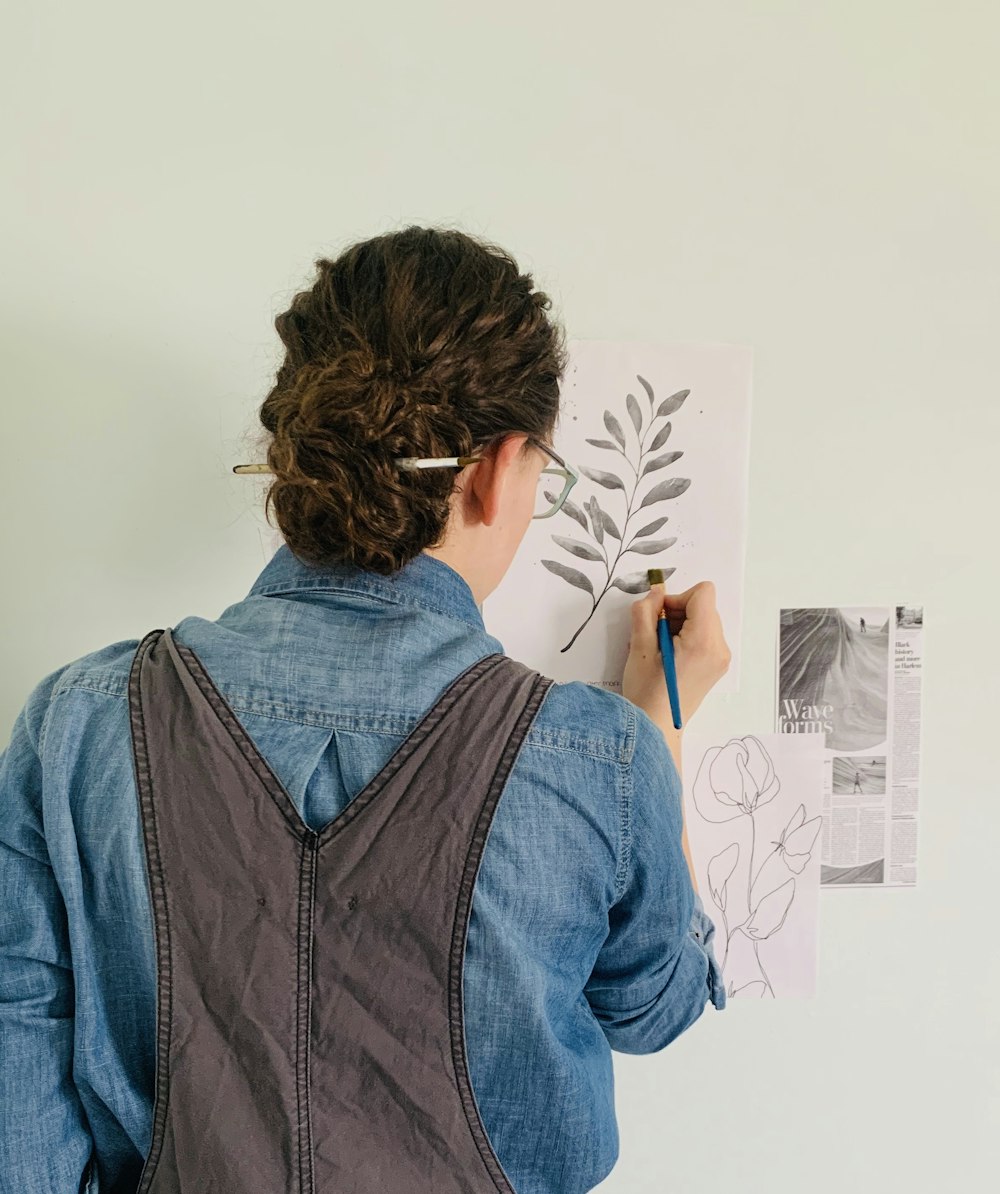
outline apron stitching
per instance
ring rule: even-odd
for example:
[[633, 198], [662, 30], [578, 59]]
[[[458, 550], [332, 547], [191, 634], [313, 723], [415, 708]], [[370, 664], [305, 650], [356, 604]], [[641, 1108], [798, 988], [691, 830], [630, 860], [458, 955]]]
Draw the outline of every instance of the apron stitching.
[[142, 662], [164, 631], [155, 629], [145, 637], [133, 661], [129, 683], [132, 700], [130, 713], [141, 820], [150, 832], [142, 835], [149, 844], [146, 855], [150, 896], [156, 933], [156, 951], [159, 971], [165, 980], [159, 987], [157, 1006], [157, 1049], [155, 1102], [152, 1141], [137, 1194], [145, 1194], [153, 1180], [162, 1152], [169, 1099], [169, 1053], [172, 1022], [172, 981], [169, 920], [153, 801], [147, 733], [139, 680]]
[[[312, 947], [314, 928], [316, 865], [316, 835], [312, 834], [302, 843], [303, 863], [300, 875], [299, 925], [297, 991], [297, 1026], [296, 1077], [298, 1112], [299, 1158], [299, 1174], [300, 1194], [312, 1194], [314, 1186], [312, 1142], [310, 1072], [311, 1040]], [[308, 884], [308, 897], [304, 901], [302, 891], [304, 884]], [[303, 941], [306, 937], [305, 960], [303, 964]], [[304, 929], [302, 912], [306, 908]], [[303, 1146], [303, 1124], [305, 1132], [305, 1142]]]
[[288, 793], [263, 756], [252, 742], [198, 657], [191, 649], [173, 639], [173, 644], [188, 673], [210, 705], [218, 720], [230, 735], [234, 742], [265, 788], [297, 840], [305, 834], [312, 832], [301, 819]]

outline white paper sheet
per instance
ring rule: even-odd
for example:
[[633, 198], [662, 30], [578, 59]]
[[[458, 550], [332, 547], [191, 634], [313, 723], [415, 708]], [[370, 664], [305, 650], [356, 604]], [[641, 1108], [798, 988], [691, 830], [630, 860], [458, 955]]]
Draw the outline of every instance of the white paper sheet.
[[668, 591], [682, 591], [704, 578], [714, 582], [724, 631], [733, 656], [729, 671], [715, 688], [734, 693], [739, 687], [747, 499], [752, 348], [725, 344], [664, 344], [572, 339], [561, 399], [561, 413], [553, 447], [582, 473], [566, 505], [552, 517], [532, 521], [507, 575], [481, 606], [487, 629], [501, 641], [507, 654], [560, 681], [577, 679], [620, 692], [631, 623], [630, 606], [647, 587], [646, 568], [663, 568]]
[[923, 606], [784, 608], [779, 613], [776, 728], [787, 736], [819, 736], [825, 743], [825, 760], [821, 883], [825, 886], [858, 887], [910, 886], [916, 883], [917, 816], [920, 748]]
[[723, 970], [730, 999], [765, 999], [815, 995], [818, 927], [819, 859], [824, 756], [821, 738], [775, 734], [742, 736], [714, 743], [690, 728], [685, 731], [682, 765], [686, 824], [701, 900], [716, 927], [715, 954]]

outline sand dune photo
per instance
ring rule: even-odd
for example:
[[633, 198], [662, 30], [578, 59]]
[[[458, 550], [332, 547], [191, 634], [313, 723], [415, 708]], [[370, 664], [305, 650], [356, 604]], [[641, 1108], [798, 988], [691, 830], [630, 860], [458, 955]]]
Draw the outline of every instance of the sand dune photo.
[[821, 882], [824, 886], [833, 885], [851, 886], [861, 884], [882, 884], [884, 880], [885, 859], [879, 859], [872, 862], [851, 866], [843, 866], [839, 867], [823, 864], [821, 868]]
[[889, 624], [888, 611], [868, 608], [782, 609], [780, 629], [779, 698], [783, 732], [807, 732], [820, 722], [826, 731], [826, 748], [845, 752], [865, 750], [887, 741], [887, 707]]
[[884, 755], [874, 757], [864, 755], [851, 757], [837, 756], [832, 760], [833, 790], [834, 795], [856, 794], [871, 795], [884, 795], [886, 790], [886, 759]]

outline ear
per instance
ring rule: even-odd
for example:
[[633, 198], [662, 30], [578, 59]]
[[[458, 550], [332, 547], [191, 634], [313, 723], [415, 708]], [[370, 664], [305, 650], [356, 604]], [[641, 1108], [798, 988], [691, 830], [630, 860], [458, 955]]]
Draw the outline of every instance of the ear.
[[470, 466], [470, 480], [467, 486], [477, 504], [480, 521], [485, 525], [493, 525], [499, 516], [501, 504], [505, 488], [512, 475], [516, 475], [519, 465], [519, 457], [527, 437], [524, 433], [509, 436], [487, 453], [482, 461]]

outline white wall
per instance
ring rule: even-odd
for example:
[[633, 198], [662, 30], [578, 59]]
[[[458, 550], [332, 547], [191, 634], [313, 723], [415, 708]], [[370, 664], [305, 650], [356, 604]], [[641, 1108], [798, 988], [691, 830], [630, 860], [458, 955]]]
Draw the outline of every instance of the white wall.
[[313, 257], [407, 222], [451, 224], [502, 242], [551, 294], [574, 337], [728, 340], [755, 346], [755, 370], [743, 692], [707, 703], [699, 717], [753, 732], [772, 728], [775, 612], [779, 605], [924, 604], [926, 621], [925, 714], [919, 884], [915, 890], [823, 892], [820, 997], [798, 1004], [732, 1006], [654, 1057], [615, 1057], [623, 1153], [607, 1191], [932, 1192], [991, 1176], [998, 1119], [997, 809], [995, 608], [1000, 431], [995, 334], [1000, 306], [997, 8], [986, 3], [807, 2], [406, 4], [32, 2], [8, 14], [4, 70], [3, 369], [3, 740], [30, 689], [47, 671], [100, 646], [197, 613], [210, 618], [245, 594], [264, 562], [255, 481], [235, 476], [279, 350], [272, 317], [310, 277]]

